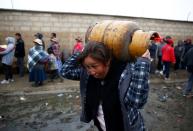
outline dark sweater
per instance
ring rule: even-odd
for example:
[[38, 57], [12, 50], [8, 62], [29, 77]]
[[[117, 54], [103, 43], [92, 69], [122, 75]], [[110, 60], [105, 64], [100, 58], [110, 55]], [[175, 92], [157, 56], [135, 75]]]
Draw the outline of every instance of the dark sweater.
[[17, 42], [16, 45], [15, 51], [15, 55], [13, 56], [18, 57], [24, 57], [25, 55], [24, 41], [21, 39], [19, 39], [15, 42]]
[[111, 65], [110, 69], [105, 79], [97, 79], [91, 76], [89, 77], [87, 86], [86, 97], [85, 111], [91, 116], [91, 119], [96, 119], [98, 111], [99, 104], [101, 101], [103, 110], [106, 128], [107, 131], [123, 131], [123, 123], [122, 116], [121, 107], [119, 99], [118, 83], [119, 83], [120, 76], [124, 68], [124, 63], [123, 65], [119, 63], [115, 62], [114, 61]]

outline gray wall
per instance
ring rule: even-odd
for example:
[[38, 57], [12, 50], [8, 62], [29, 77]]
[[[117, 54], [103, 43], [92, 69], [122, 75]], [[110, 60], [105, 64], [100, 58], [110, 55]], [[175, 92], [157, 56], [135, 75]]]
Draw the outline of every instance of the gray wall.
[[193, 22], [179, 21], [162, 20], [156, 19], [138, 18], [130, 17], [122, 17], [116, 16], [98, 15], [80, 14], [64, 13], [43, 12], [27, 11], [4, 10], [0, 9], [0, 43], [3, 44], [5, 36], [13, 36], [17, 32], [21, 33], [26, 44], [26, 50], [33, 46], [32, 40], [35, 38], [33, 37], [36, 32], [40, 32], [43, 33], [46, 44], [49, 43], [49, 37], [51, 32], [56, 32], [59, 39], [61, 45], [61, 49], [67, 48], [70, 49], [72, 48], [75, 41], [75, 37], [79, 35], [80, 36], [84, 37], [86, 31], [89, 26], [94, 23], [101, 20], [125, 20], [134, 21], [138, 23], [141, 28], [146, 31], [151, 31], [151, 30], [159, 32], [163, 36], [167, 35], [171, 35], [174, 39], [176, 41], [180, 39], [185, 39], [188, 37], [192, 39], [193, 37]]

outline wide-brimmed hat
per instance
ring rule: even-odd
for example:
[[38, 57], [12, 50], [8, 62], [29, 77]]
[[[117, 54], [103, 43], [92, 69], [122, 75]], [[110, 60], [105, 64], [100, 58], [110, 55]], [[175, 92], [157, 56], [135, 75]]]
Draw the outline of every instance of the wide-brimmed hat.
[[82, 41], [82, 39], [79, 35], [78, 38], [77, 36], [75, 40], [83, 42]]
[[53, 38], [50, 40], [57, 43], [58, 41], [58, 39], [57, 38]]
[[43, 45], [42, 40], [38, 39], [34, 39], [36, 40], [33, 40], [33, 42], [39, 44], [39, 45]]

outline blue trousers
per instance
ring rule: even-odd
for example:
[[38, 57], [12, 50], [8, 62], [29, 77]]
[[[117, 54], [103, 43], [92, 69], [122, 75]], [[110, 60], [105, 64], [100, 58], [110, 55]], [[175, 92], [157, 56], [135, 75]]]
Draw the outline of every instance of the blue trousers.
[[185, 88], [185, 93], [190, 93], [192, 89], [193, 85], [193, 73], [190, 73], [189, 71], [189, 76], [187, 84]]
[[22, 57], [18, 57], [17, 60], [17, 64], [19, 71], [19, 76], [22, 77], [24, 76], [24, 58]]
[[168, 78], [169, 78], [170, 68], [171, 62], [163, 62], [163, 72], [165, 77]]

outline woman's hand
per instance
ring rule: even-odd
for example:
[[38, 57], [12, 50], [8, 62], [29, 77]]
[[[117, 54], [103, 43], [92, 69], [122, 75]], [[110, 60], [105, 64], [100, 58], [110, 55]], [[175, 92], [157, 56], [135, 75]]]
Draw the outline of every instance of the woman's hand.
[[141, 56], [150, 60], [151, 60], [150, 53], [148, 49], [147, 48], [146, 52]]

